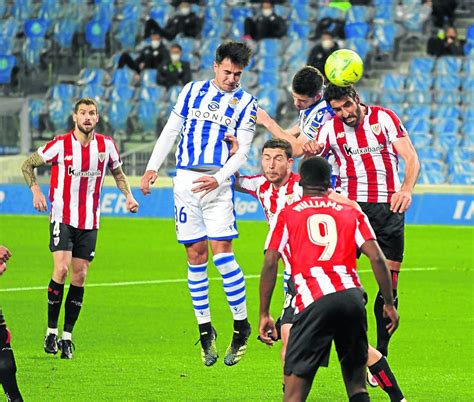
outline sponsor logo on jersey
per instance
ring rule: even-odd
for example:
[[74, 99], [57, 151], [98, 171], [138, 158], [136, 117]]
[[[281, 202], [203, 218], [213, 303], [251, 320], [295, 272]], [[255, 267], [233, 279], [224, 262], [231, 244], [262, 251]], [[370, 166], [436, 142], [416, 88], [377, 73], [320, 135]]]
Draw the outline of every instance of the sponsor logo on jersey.
[[72, 155], [67, 155], [64, 157], [64, 161], [72, 161], [73, 157]]
[[199, 96], [203, 97], [206, 93], [206, 91], [202, 90], [199, 92]]
[[211, 111], [215, 111], [219, 109], [219, 103], [215, 101], [211, 101], [208, 105], [208, 109]]
[[81, 171], [79, 171], [75, 169], [71, 166], [68, 166], [68, 173], [70, 176], [83, 177], [100, 177], [101, 175], [101, 171], [97, 170]]
[[191, 109], [190, 114], [191, 118], [199, 120], [204, 120], [211, 121], [215, 123], [229, 127], [231, 126], [233, 122], [232, 118], [224, 115], [217, 112], [213, 112], [203, 111], [199, 109]]
[[381, 127], [380, 123], [375, 123], [377, 124], [372, 124], [371, 127], [372, 132], [376, 135], [380, 135], [381, 133]]
[[344, 138], [345, 136], [345, 132], [343, 131], [338, 133], [337, 132], [336, 137], [337, 139]]
[[379, 152], [385, 148], [384, 144], [380, 144], [376, 146], [369, 146], [361, 148], [353, 148], [346, 144], [343, 145], [345, 151], [348, 156], [355, 155], [359, 155], [369, 153], [375, 153]]
[[105, 152], [100, 152], [98, 155], [98, 157], [101, 163], [102, 162], [105, 160]]

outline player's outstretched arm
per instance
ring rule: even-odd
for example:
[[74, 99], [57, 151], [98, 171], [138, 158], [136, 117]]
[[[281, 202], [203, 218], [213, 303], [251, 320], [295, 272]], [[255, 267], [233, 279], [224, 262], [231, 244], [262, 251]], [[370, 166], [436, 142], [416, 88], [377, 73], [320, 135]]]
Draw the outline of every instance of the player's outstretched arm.
[[361, 251], [369, 258], [374, 274], [384, 301], [384, 314], [392, 321], [387, 325], [387, 329], [390, 335], [398, 328], [399, 322], [399, 316], [394, 304], [392, 289], [392, 283], [390, 273], [384, 256], [378, 244], [375, 240], [368, 240], [361, 247]]
[[277, 331], [273, 320], [269, 312], [271, 300], [276, 281], [279, 260], [281, 255], [277, 250], [270, 249], [266, 251], [264, 263], [261, 273], [260, 282], [260, 309], [259, 332], [260, 340], [269, 345], [273, 344], [273, 340], [277, 338]]
[[34, 152], [29, 158], [25, 160], [21, 166], [21, 169], [24, 177], [27, 184], [30, 188], [33, 194], [33, 205], [36, 210], [42, 212], [47, 210], [47, 206], [46, 199], [39, 186], [37, 180], [34, 169], [45, 164], [44, 160], [41, 157], [38, 152]]
[[126, 205], [127, 211], [134, 213], [138, 212], [139, 205], [133, 196], [128, 180], [128, 179], [123, 171], [121, 165], [115, 169], [111, 170], [111, 172], [115, 180], [117, 186], [120, 190], [126, 197]]
[[405, 177], [400, 189], [397, 193], [393, 194], [390, 207], [392, 212], [405, 212], [410, 207], [412, 200], [412, 193], [418, 177], [420, 169], [420, 165], [417, 153], [409, 137], [407, 136], [395, 141], [393, 145], [398, 154], [401, 156], [405, 163]]

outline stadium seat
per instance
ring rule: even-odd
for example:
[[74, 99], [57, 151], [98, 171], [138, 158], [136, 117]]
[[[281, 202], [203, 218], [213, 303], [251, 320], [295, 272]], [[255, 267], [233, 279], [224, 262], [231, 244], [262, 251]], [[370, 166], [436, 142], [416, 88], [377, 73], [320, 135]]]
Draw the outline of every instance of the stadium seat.
[[419, 176], [417, 182], [417, 184], [443, 184], [447, 182], [447, 177], [445, 173], [443, 172], [438, 172], [434, 171], [426, 172], [422, 171]]
[[94, 14], [97, 19], [102, 21], [106, 21], [109, 25], [111, 24], [115, 14], [115, 7], [114, 0], [95, 0], [95, 7]]
[[123, 67], [125, 68], [116, 69], [113, 73], [111, 82], [112, 86], [128, 86], [132, 85], [136, 72], [132, 70], [127, 67]]
[[422, 56], [420, 57], [416, 57], [411, 60], [409, 67], [409, 76], [419, 75], [425, 78], [430, 76], [434, 68], [435, 60], [434, 58], [426, 56]]
[[240, 40], [244, 34], [244, 22], [247, 17], [253, 17], [253, 10], [249, 7], [244, 7], [238, 6], [240, 7], [232, 7], [231, 12], [231, 18], [232, 22], [231, 35], [233, 39]]
[[353, 23], [346, 23], [344, 30], [345, 30], [346, 39], [356, 39], [367, 38], [371, 30], [371, 28], [369, 24], [365, 22], [355, 22]]
[[165, 2], [158, 2], [158, 4], [155, 2], [150, 11], [149, 17], [157, 22], [161, 26], [165, 26], [166, 24], [167, 19], [171, 13], [172, 9], [170, 5]]
[[[434, 91], [434, 94], [433, 101], [435, 105], [458, 104], [462, 103], [461, 102], [461, 92], [457, 90], [441, 90], [437, 91]], [[466, 98], [464, 93], [463, 100], [465, 103]]]
[[390, 21], [394, 21], [395, 17], [395, 7], [396, 5], [394, 0], [374, 0], [374, 8], [375, 12], [374, 16], [374, 20]]
[[365, 88], [361, 87], [356, 89], [359, 95], [362, 102], [368, 104], [373, 104], [378, 103], [379, 93], [369, 88]]
[[406, 89], [411, 92], [423, 92], [430, 91], [433, 85], [433, 79], [430, 75], [426, 76], [423, 76], [419, 74], [409, 75], [407, 79], [406, 85]]
[[12, 6], [11, 13], [13, 16], [17, 21], [24, 21], [30, 17], [31, 13], [34, 9], [32, 2], [32, 0], [15, 0]]
[[0, 54], [12, 54], [14, 50], [15, 42], [15, 38], [19, 29], [19, 25], [18, 21], [11, 17], [0, 21]]
[[73, 39], [74, 35], [78, 28], [78, 24], [75, 20], [67, 18], [62, 19], [58, 20], [54, 23], [53, 28], [53, 35], [54, 41], [58, 44], [61, 49], [71, 49]]
[[101, 85], [105, 83], [107, 74], [105, 70], [100, 68], [86, 68], [81, 70], [77, 83], [79, 85]]
[[377, 48], [379, 53], [392, 54], [395, 50], [395, 41], [399, 33], [399, 29], [397, 24], [393, 22], [389, 21], [381, 20], [383, 21], [375, 21], [373, 27], [374, 44]]
[[29, 124], [30, 128], [38, 131], [42, 128], [41, 123], [41, 116], [46, 113], [46, 102], [44, 99], [34, 98], [28, 98], [28, 106]]
[[63, 83], [58, 84], [54, 85], [49, 89], [47, 97], [48, 99], [57, 100], [55, 99], [64, 100], [71, 100], [75, 98], [77, 94], [77, 89], [75, 85]]
[[401, 91], [391, 90], [384, 90], [379, 97], [379, 101], [381, 104], [392, 103], [403, 104], [406, 100], [406, 95], [405, 93]]
[[460, 119], [462, 116], [461, 109], [458, 105], [454, 104], [447, 104], [442, 107], [441, 108], [437, 107], [434, 108], [433, 113], [433, 119], [438, 122], [439, 122], [445, 119]]
[[157, 86], [153, 86], [155, 87], [143, 87], [139, 90], [138, 97], [139, 102], [140, 101], [153, 102], [158, 102], [163, 98], [165, 93], [165, 89], [163, 87]]
[[425, 92], [415, 91], [417, 92], [412, 92], [410, 91], [407, 95], [406, 100], [408, 104], [431, 104], [432, 100], [432, 95], [430, 91]]
[[360, 5], [355, 5], [350, 8], [349, 9], [346, 14], [346, 23], [360, 23], [360, 22], [364, 23], [369, 22], [372, 16], [371, 10], [368, 6]]
[[461, 135], [450, 134], [450, 135], [446, 134], [446, 135], [436, 137], [434, 141], [437, 146], [447, 149], [452, 149], [458, 147], [461, 143], [462, 139]]
[[462, 147], [459, 147], [454, 149], [448, 150], [446, 157], [446, 161], [450, 164], [455, 164], [461, 162], [474, 160], [474, 149], [470, 150]]
[[132, 109], [132, 102], [114, 101], [109, 103], [107, 110], [107, 121], [113, 130], [124, 132], [127, 132], [127, 127], [128, 119]]
[[464, 46], [464, 54], [467, 56], [473, 56], [474, 54], [474, 24], [472, 24], [467, 28], [466, 33], [466, 42]]
[[260, 88], [269, 87], [273, 87], [277, 88], [279, 84], [279, 81], [280, 77], [277, 71], [273, 73], [269, 73], [265, 70], [261, 70], [263, 71], [259, 73], [258, 80], [258, 85]]
[[288, 37], [292, 40], [307, 40], [310, 33], [312, 29], [312, 24], [306, 22], [292, 21], [291, 21], [288, 27], [288, 31], [287, 33]]
[[395, 112], [398, 117], [402, 119], [403, 119], [404, 107], [402, 103], [380, 102], [384, 105], [384, 107], [391, 109], [394, 113]]
[[103, 86], [99, 84], [95, 83], [90, 83], [88, 84], [83, 86], [80, 90], [80, 97], [82, 98], [87, 97], [95, 99], [99, 104], [106, 98], [106, 88]]
[[474, 185], [474, 175], [471, 173], [455, 173], [450, 176], [449, 177], [449, 182], [452, 184], [470, 185]]
[[[466, 137], [473, 137], [474, 140], [474, 117], [467, 115], [465, 117], [464, 115], [464, 120], [461, 127], [461, 131], [464, 135]], [[472, 113], [472, 109], [470, 109], [471, 114]]]
[[407, 116], [413, 116], [417, 118], [425, 118], [430, 119], [431, 115], [431, 106], [428, 104], [412, 104], [410, 103], [405, 106], [404, 114]]
[[418, 149], [417, 150], [418, 156], [421, 161], [429, 160], [433, 160], [444, 161], [446, 157], [445, 152], [435, 147], [430, 146], [432, 147], [426, 147]]
[[431, 135], [427, 134], [419, 134], [417, 135], [411, 136], [411, 140], [415, 148], [418, 149], [424, 147], [431, 146], [433, 143], [433, 138]]
[[370, 40], [363, 38], [354, 38], [352, 39], [348, 39], [346, 42], [346, 47], [357, 52], [363, 61], [365, 62], [369, 53], [370, 52], [372, 47], [372, 43]]
[[49, 102], [48, 107], [48, 115], [49, 119], [53, 126], [54, 132], [64, 132], [69, 129], [71, 115], [73, 110], [73, 106], [72, 101], [67, 99], [56, 98]]
[[463, 61], [463, 57], [449, 56], [445, 56], [443, 57], [439, 57], [436, 62], [434, 70], [434, 75], [447, 75], [458, 76], [461, 71]]
[[452, 91], [460, 88], [461, 84], [461, 80], [459, 76], [455, 75], [440, 75], [435, 77], [434, 82], [434, 89], [437, 91], [441, 90], [445, 90]]
[[157, 128], [157, 123], [159, 115], [159, 110], [157, 102], [151, 101], [141, 100], [136, 104], [135, 109], [135, 113], [139, 127], [145, 132], [156, 132]]
[[278, 58], [280, 54], [282, 43], [280, 39], [264, 39], [260, 41], [258, 53], [259, 57], [269, 57]]
[[23, 42], [22, 51], [22, 57], [25, 62], [30, 68], [37, 69], [39, 68], [42, 54], [46, 52], [46, 42], [44, 38], [28, 38]]
[[317, 20], [318, 22], [325, 18], [330, 18], [334, 20], [344, 20], [345, 18], [345, 14], [341, 9], [334, 7], [328, 6], [325, 4], [319, 7], [317, 11]]
[[215, 56], [215, 52], [220, 43], [220, 38], [211, 38], [204, 41], [201, 48], [201, 58], [200, 69], [210, 69], [213, 64]]
[[474, 75], [467, 73], [466, 72], [466, 76], [462, 78], [461, 83], [461, 89], [466, 92], [469, 91], [474, 91]]
[[446, 118], [433, 125], [433, 133], [437, 136], [445, 136], [458, 135], [460, 132], [461, 125], [459, 120], [452, 118]]
[[385, 90], [390, 90], [401, 91], [405, 89], [405, 82], [407, 78], [406, 75], [397, 73], [388, 73], [383, 75], [382, 80], [382, 88]]
[[144, 87], [156, 87], [157, 85], [157, 70], [155, 69], [146, 69], [141, 72], [141, 86]]
[[11, 55], [0, 55], [0, 84], [10, 84], [11, 82], [13, 68], [17, 65], [17, 60], [15, 56]]
[[105, 20], [100, 20], [95, 17], [90, 21], [86, 25], [85, 37], [87, 42], [93, 50], [105, 50], [106, 44], [105, 45], [106, 36], [110, 28], [110, 23]]
[[431, 120], [427, 118], [414, 117], [407, 120], [406, 119], [405, 126], [409, 134], [413, 136], [420, 135], [427, 135], [432, 131], [432, 127]]
[[267, 86], [262, 88], [261, 88], [259, 92], [257, 97], [259, 101], [259, 106], [261, 106], [271, 117], [275, 118], [277, 110], [277, 104], [276, 99], [278, 99], [278, 90], [273, 86]]
[[118, 102], [120, 101], [129, 103], [135, 96], [135, 91], [134, 87], [122, 85], [116, 85], [112, 87], [111, 86], [108, 96], [109, 101], [114, 102]]
[[62, 7], [58, 7], [58, 3], [57, 0], [42, 0], [40, 7], [38, 11], [38, 18], [46, 21], [48, 27], [51, 22], [55, 20], [61, 15], [62, 11]]
[[464, 73], [465, 77], [469, 77], [473, 75], [474, 73], [474, 54], [469, 57], [465, 57], [463, 62], [462, 71]]
[[[135, 19], [127, 17], [120, 21], [119, 22], [117, 28], [114, 35], [115, 40], [120, 44], [121, 48], [126, 49], [132, 49], [136, 47], [137, 39], [139, 32], [139, 19]], [[128, 13], [123, 15], [128, 16]]]

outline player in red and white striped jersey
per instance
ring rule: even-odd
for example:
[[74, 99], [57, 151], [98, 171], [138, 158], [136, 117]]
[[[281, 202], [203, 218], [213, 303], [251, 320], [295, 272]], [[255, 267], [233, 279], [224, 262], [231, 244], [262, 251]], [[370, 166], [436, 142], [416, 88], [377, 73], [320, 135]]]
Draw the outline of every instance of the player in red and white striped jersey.
[[351, 400], [369, 401], [365, 386], [365, 375], [368, 349], [364, 294], [356, 269], [356, 252], [357, 246], [369, 256], [375, 275], [385, 301], [384, 311], [390, 319], [389, 332], [393, 332], [398, 326], [398, 315], [393, 303], [390, 275], [382, 253], [375, 240], [375, 235], [365, 215], [357, 210], [329, 199], [327, 190], [330, 186], [330, 167], [327, 161], [317, 156], [304, 160], [300, 168], [303, 198], [282, 210], [271, 233], [271, 239], [266, 253], [260, 281], [260, 318], [259, 331], [261, 339], [269, 344], [273, 342], [267, 331], [275, 332], [275, 325], [269, 314], [270, 301], [275, 284], [279, 258], [288, 244], [291, 252], [292, 273], [297, 293], [296, 306], [297, 312], [289, 338], [285, 364], [285, 400], [305, 400], [311, 388], [312, 381], [318, 367], [327, 365], [331, 343], [334, 338], [348, 395]]
[[[46, 199], [36, 179], [34, 168], [48, 163], [52, 165], [49, 198], [51, 203], [50, 220], [50, 249], [53, 255], [54, 265], [52, 278], [48, 287], [48, 328], [43, 349], [48, 353], [57, 354], [59, 345], [62, 358], [72, 358], [72, 331], [81, 309], [84, 291], [84, 285], [89, 265], [94, 257], [100, 213], [100, 194], [107, 167], [111, 172], [118, 187], [125, 197], [125, 206], [129, 212], [137, 212], [138, 204], [132, 194], [127, 178], [121, 168], [122, 162], [116, 146], [112, 138], [95, 132], [99, 117], [97, 102], [90, 98], [82, 98], [76, 103], [73, 114], [75, 128], [66, 134], [58, 136], [40, 148], [25, 161], [22, 166], [23, 175], [33, 194], [33, 205], [39, 211], [47, 211]], [[65, 304], [65, 320], [62, 338], [58, 343], [58, 320], [69, 266], [71, 266], [71, 282]]]
[[[325, 91], [325, 97], [333, 109], [335, 117], [322, 126], [316, 141], [323, 149], [318, 149], [323, 155], [331, 150], [334, 154], [338, 165], [342, 189], [350, 199], [357, 201], [368, 218], [377, 236], [378, 243], [383, 251], [392, 274], [392, 281], [394, 288], [395, 305], [398, 305], [397, 289], [398, 277], [404, 252], [404, 214], [411, 204], [413, 191], [418, 175], [420, 166], [417, 154], [403, 125], [397, 115], [391, 110], [378, 106], [363, 105], [354, 87], [338, 87], [330, 83]], [[379, 292], [376, 298], [374, 308], [377, 324], [377, 349], [387, 357], [390, 337], [385, 328], [387, 323], [383, 316], [383, 301]], [[400, 155], [405, 162], [404, 182], [400, 183], [398, 172], [398, 159]]]

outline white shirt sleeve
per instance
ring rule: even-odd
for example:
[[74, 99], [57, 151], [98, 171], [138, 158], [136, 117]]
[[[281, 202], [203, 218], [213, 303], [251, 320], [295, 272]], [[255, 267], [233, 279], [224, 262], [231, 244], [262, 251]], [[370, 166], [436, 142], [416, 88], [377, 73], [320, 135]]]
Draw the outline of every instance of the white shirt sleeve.
[[250, 148], [252, 140], [254, 136], [254, 132], [245, 130], [239, 130], [237, 138], [239, 146], [239, 148], [235, 154], [229, 158], [222, 168], [216, 173], [213, 176], [217, 181], [219, 185], [236, 172], [245, 162], [248, 158]]
[[147, 166], [146, 170], [158, 171], [165, 159], [169, 153], [178, 135], [181, 131], [184, 122], [183, 118], [174, 112], [171, 112], [170, 116], [157, 141], [155, 145], [151, 156]]

